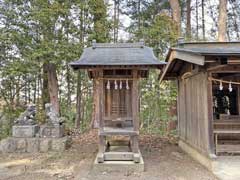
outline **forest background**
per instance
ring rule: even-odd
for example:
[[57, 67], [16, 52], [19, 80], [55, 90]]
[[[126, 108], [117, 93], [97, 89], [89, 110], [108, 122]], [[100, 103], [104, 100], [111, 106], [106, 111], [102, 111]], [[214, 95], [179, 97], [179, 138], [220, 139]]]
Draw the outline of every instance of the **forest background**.
[[[98, 42], [136, 42], [143, 38], [146, 45], [152, 47], [156, 56], [163, 61], [169, 47], [175, 44], [179, 37], [184, 37], [186, 41], [235, 41], [240, 39], [240, 1], [234, 0], [117, 0], [73, 0], [69, 1], [59, 0], [0, 0], [0, 139], [10, 135], [13, 122], [25, 108], [29, 104], [34, 103], [37, 107], [37, 118], [38, 122], [44, 122], [44, 104], [48, 102], [52, 103], [57, 111], [66, 119], [66, 124], [69, 131], [77, 130], [83, 132], [91, 127], [92, 117], [92, 82], [84, 71], [75, 72], [69, 67], [68, 63], [79, 58], [84, 48], [91, 45], [93, 38]], [[141, 131], [165, 135], [169, 133], [169, 124], [176, 121], [176, 81], [166, 81], [160, 85], [158, 79], [159, 71], [152, 71], [149, 78], [141, 81], [141, 94], [140, 98], [141, 106]]]

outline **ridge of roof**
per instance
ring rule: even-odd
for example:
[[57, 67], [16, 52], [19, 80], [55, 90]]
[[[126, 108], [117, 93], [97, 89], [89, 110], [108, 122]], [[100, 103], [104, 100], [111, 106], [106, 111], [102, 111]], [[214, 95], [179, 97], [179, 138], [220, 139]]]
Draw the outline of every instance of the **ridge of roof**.
[[92, 48], [94, 49], [97, 48], [144, 48], [144, 43], [138, 42], [140, 43], [97, 43], [93, 44]]

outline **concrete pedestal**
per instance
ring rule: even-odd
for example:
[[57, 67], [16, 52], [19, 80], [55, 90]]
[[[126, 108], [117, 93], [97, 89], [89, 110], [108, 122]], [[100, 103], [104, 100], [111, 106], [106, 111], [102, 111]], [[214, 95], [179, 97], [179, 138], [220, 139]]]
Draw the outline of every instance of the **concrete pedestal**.
[[64, 136], [64, 125], [58, 125], [52, 126], [54, 125], [46, 125], [48, 124], [40, 126], [40, 137], [55, 138], [59, 138]]
[[39, 129], [39, 126], [37, 125], [14, 125], [12, 128], [12, 136], [15, 137], [20, 137], [22, 138], [27, 137], [25, 138], [29, 137], [27, 138], [36, 137], [34, 136], [38, 133]]

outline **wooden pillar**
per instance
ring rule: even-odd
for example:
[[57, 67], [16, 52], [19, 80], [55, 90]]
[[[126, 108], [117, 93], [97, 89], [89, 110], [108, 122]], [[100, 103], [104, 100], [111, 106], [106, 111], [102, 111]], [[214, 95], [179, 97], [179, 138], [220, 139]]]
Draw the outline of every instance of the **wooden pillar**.
[[133, 125], [134, 131], [139, 131], [139, 99], [138, 82], [138, 72], [135, 68], [133, 71], [133, 75], [132, 92], [132, 111]]
[[[111, 89], [106, 89], [106, 88], [107, 87], [102, 87], [105, 88], [106, 91], [108, 92], [106, 92], [107, 94], [107, 98], [106, 96], [107, 104], [106, 102], [107, 106], [106, 107], [107, 109], [106, 110], [108, 119], [111, 115]], [[108, 83], [107, 81], [106, 83]]]
[[129, 103], [130, 101], [130, 94], [129, 96], [130, 92], [129, 94], [130, 90], [131, 89], [126, 90], [128, 89], [125, 89], [125, 100], [126, 112], [126, 116], [129, 117], [131, 116], [131, 104]]
[[104, 126], [104, 118], [103, 120], [104, 112], [104, 97], [103, 82], [103, 70], [99, 70], [98, 75], [97, 85], [98, 87], [98, 91], [99, 107], [99, 127], [100, 131], [102, 131]]
[[[104, 113], [104, 107], [105, 109], [104, 102], [104, 91], [103, 77], [103, 70], [98, 70], [97, 88], [98, 89], [97, 93], [98, 91], [97, 97], [98, 95], [98, 101], [99, 105], [98, 108], [99, 128], [100, 133], [103, 132], [104, 128], [104, 117], [103, 119]], [[99, 135], [99, 149], [98, 158], [98, 162], [104, 162], [104, 158], [105, 146], [106, 145], [105, 140], [105, 136], [101, 135]]]
[[93, 79], [93, 104], [92, 108], [93, 106], [92, 122], [92, 127], [95, 128], [99, 128], [99, 101], [98, 94], [99, 96], [98, 89], [98, 84], [97, 79]]
[[[139, 131], [139, 99], [138, 82], [138, 72], [135, 68], [133, 71], [133, 75], [132, 92], [132, 111], [133, 125], [134, 131]], [[138, 135], [134, 135], [136, 136], [131, 136], [131, 145], [132, 151], [134, 154], [134, 162], [138, 163], [140, 161], [139, 148], [138, 139]]]
[[238, 115], [240, 115], [240, 87], [238, 84], [237, 87], [237, 101], [238, 111]]
[[212, 77], [212, 73], [207, 73], [207, 99], [208, 105], [207, 103], [208, 107], [208, 136], [209, 152], [210, 154], [214, 154], [215, 150], [214, 152], [214, 144], [213, 127], [213, 103], [212, 86], [212, 81], [208, 80], [209, 77]]

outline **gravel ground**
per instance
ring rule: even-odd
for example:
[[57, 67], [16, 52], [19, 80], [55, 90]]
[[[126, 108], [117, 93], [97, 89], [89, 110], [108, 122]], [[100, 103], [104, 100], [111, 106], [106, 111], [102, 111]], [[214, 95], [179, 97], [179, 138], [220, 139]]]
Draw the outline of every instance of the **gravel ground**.
[[48, 153], [26, 154], [10, 154], [6, 155], [0, 154], [0, 180], [56, 180], [74, 179], [81, 180], [216, 180], [217, 178], [210, 172], [183, 152], [176, 144], [173, 140], [171, 140], [157, 136], [149, 135], [141, 135], [140, 142], [141, 151], [145, 162], [145, 172], [141, 173], [116, 173], [104, 172], [97, 175], [91, 172], [91, 167], [97, 152], [96, 133], [95, 131], [91, 131], [73, 138], [73, 143], [71, 148], [65, 152], [59, 153], [54, 152]]

